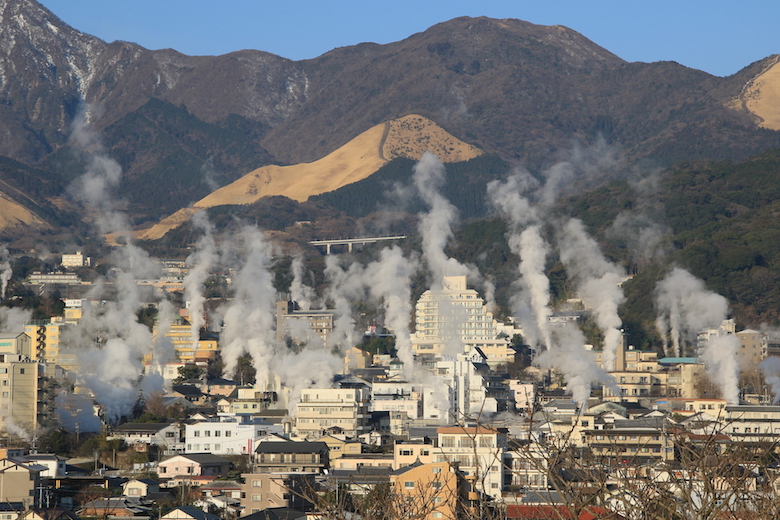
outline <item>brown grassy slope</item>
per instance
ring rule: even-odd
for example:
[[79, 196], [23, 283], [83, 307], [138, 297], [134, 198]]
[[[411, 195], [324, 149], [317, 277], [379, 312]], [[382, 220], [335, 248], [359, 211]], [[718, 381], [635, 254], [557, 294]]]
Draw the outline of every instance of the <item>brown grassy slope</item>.
[[745, 108], [761, 120], [760, 126], [767, 129], [780, 130], [780, 55], [770, 66], [746, 85], [741, 96]]
[[217, 190], [194, 204], [192, 208], [185, 208], [168, 217], [152, 227], [137, 234], [140, 239], [158, 239], [168, 231], [184, 223], [199, 209], [231, 204], [250, 204], [266, 196], [281, 195], [301, 202], [307, 200], [310, 196], [328, 192], [368, 177], [392, 159], [402, 157], [418, 160], [427, 150], [433, 152], [444, 162], [458, 162], [472, 159], [481, 153], [478, 149], [453, 137], [427, 118], [417, 115], [410, 115], [372, 127], [335, 151], [314, 162], [287, 166], [265, 166], [251, 172], [234, 182]]
[[26, 208], [10, 199], [0, 191], [0, 229], [4, 229], [20, 225], [48, 227], [46, 222], [37, 215]]

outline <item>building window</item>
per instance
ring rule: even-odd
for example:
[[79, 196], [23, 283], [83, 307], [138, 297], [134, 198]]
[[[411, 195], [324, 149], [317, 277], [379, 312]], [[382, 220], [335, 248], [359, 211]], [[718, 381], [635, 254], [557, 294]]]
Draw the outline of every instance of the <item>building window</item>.
[[400, 453], [401, 456], [412, 456], [413, 454], [412, 450], [401, 450]]
[[252, 501], [256, 502], [260, 502], [262, 499], [262, 495], [258, 494], [254, 494], [253, 496], [252, 494]]
[[475, 447], [475, 442], [473, 438], [471, 437], [461, 437], [459, 440], [458, 447], [465, 448], [471, 448]]
[[252, 487], [262, 487], [262, 481], [260, 480], [252, 480]]
[[412, 489], [416, 486], [415, 485], [414, 481], [405, 481], [404, 484], [404, 488], [408, 489]]
[[230, 431], [226, 431], [225, 433], [225, 437], [230, 437], [232, 436], [232, 432]]
[[479, 446], [482, 448], [492, 448], [493, 446], [493, 439], [490, 437], [486, 436], [482, 436], [479, 440]]
[[453, 436], [445, 436], [443, 437], [442, 438], [442, 447], [454, 447], [455, 445], [455, 441]]
[[195, 437], [199, 437], [200, 435], [200, 431], [195, 430], [193, 433], [194, 438]]

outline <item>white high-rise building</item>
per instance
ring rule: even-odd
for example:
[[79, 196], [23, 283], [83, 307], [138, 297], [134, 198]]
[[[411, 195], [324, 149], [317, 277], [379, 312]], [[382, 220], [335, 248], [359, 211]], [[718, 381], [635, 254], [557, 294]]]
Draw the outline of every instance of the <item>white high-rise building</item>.
[[476, 291], [467, 287], [467, 276], [444, 276], [441, 288], [431, 289], [424, 292], [416, 304], [416, 330], [412, 337], [413, 352], [417, 355], [431, 354], [438, 358], [445, 354], [453, 356], [462, 353], [469, 353], [475, 348], [482, 350], [490, 364], [504, 363], [513, 360], [514, 352], [509, 346], [510, 338], [505, 326], [496, 320]]

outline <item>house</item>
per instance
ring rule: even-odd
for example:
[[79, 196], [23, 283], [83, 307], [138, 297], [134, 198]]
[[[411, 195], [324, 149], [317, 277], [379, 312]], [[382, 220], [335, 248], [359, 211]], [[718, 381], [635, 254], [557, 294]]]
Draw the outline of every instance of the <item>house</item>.
[[331, 461], [344, 455], [351, 454], [349, 455], [360, 454], [362, 451], [362, 444], [359, 442], [352, 442], [329, 435], [326, 435], [316, 440], [318, 442], [323, 442], [328, 445], [330, 452], [329, 457]]
[[219, 480], [200, 487], [200, 491], [203, 497], [209, 497], [226, 496], [231, 498], [240, 499], [241, 497], [241, 484], [235, 481], [229, 480]]
[[48, 470], [46, 466], [34, 464], [24, 464], [14, 459], [0, 459], [0, 502], [10, 504], [15, 508], [19, 509], [31, 506], [38, 507], [39, 494], [34, 491], [41, 486], [41, 474]]
[[178, 452], [183, 451], [184, 446], [182, 433], [182, 426], [178, 423], [128, 423], [116, 426], [111, 434], [107, 436], [107, 439], [121, 439], [128, 445], [155, 445], [164, 447], [168, 450]]
[[78, 516], [71, 511], [67, 509], [59, 507], [53, 508], [32, 508], [22, 513], [18, 516], [18, 520], [81, 520]]
[[287, 472], [283, 473], [262, 473], [242, 474], [243, 482], [241, 496], [241, 505], [246, 513], [255, 513], [270, 508], [289, 508], [306, 511], [313, 509], [313, 502], [308, 499], [316, 496], [316, 489], [315, 478], [319, 473], [308, 473], [298, 472], [292, 473]]
[[141, 502], [140, 498], [123, 497], [118, 497], [102, 498], [90, 501], [84, 504], [77, 512], [80, 517], [95, 517], [99, 518], [118, 517], [136, 517], [134, 516], [146, 517], [150, 516], [152, 509], [149, 505]]
[[45, 466], [47, 469], [41, 473], [41, 477], [47, 478], [52, 477], [60, 477], [65, 475], [66, 471], [66, 458], [53, 454], [30, 454], [18, 459], [25, 463], [30, 463]]
[[150, 479], [132, 479], [122, 485], [123, 491], [121, 495], [133, 497], [146, 497], [151, 494], [160, 493], [160, 484], [156, 480]]
[[172, 478], [178, 476], [197, 476], [226, 477], [230, 468], [230, 461], [221, 457], [213, 455], [209, 453], [202, 453], [198, 454], [182, 454], [173, 456], [161, 461], [158, 465], [158, 475], [162, 478]]
[[323, 442], [303, 442], [286, 441], [282, 442], [260, 442], [255, 450], [255, 473], [298, 472], [319, 473], [329, 467], [329, 446]]
[[233, 391], [240, 386], [239, 382], [221, 378], [209, 380], [206, 384], [206, 390], [209, 395], [220, 395], [226, 397], [230, 396]]
[[286, 508], [269, 508], [264, 510], [246, 515], [241, 517], [241, 520], [305, 520], [310, 517], [304, 512]]
[[220, 520], [218, 516], [203, 511], [203, 510], [190, 506], [181, 506], [160, 517], [160, 520]]

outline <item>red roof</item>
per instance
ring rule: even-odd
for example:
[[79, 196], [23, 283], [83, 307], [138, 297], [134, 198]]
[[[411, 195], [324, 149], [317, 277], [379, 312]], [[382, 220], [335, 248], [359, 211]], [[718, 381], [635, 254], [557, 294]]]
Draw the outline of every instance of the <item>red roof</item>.
[[566, 519], [571, 520], [575, 518], [578, 520], [618, 519], [623, 517], [602, 507], [590, 506], [582, 509], [576, 517], [572, 517], [572, 511], [564, 505], [550, 505], [539, 504], [535, 505], [511, 505], [507, 506], [506, 519], [529, 520], [562, 520]]

